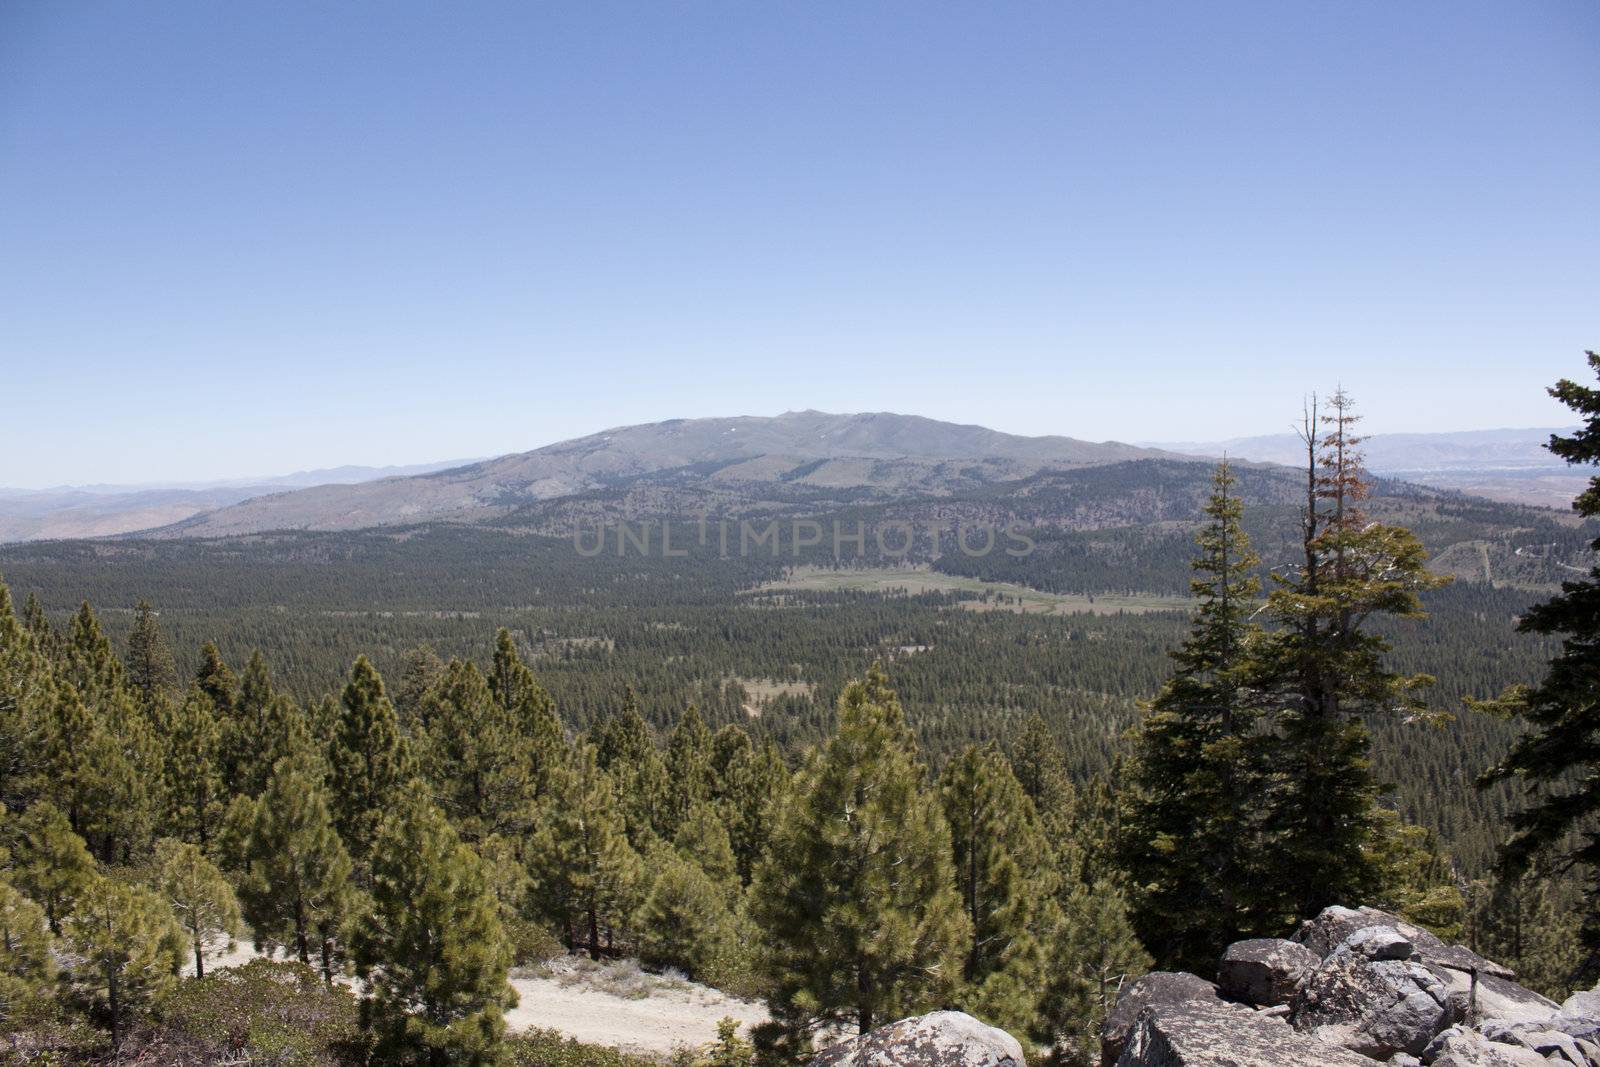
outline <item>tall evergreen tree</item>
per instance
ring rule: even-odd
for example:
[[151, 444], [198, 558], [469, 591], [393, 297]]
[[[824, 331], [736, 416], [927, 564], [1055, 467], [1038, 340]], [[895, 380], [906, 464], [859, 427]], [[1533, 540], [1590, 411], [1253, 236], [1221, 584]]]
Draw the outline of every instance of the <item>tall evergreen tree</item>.
[[[1587, 978], [1600, 970], [1600, 819], [1600, 680], [1600, 564], [1595, 564], [1584, 578], [1563, 582], [1561, 594], [1524, 613], [1518, 625], [1523, 632], [1561, 636], [1561, 647], [1539, 685], [1507, 693], [1493, 709], [1520, 717], [1531, 728], [1484, 778], [1485, 785], [1508, 780], [1522, 786], [1528, 805], [1511, 816], [1512, 835], [1500, 851], [1499, 866], [1503, 879], [1519, 880], [1542, 858], [1581, 871], [1586, 883], [1581, 939], [1588, 954], [1582, 969]], [[1570, 436], [1553, 435], [1547, 448], [1571, 464], [1600, 465], [1600, 389], [1563, 378], [1548, 392], [1582, 418], [1583, 426]], [[1600, 518], [1600, 475], [1596, 475], [1572, 507], [1585, 518]], [[1588, 352], [1588, 364], [1600, 379], [1600, 353]], [[1600, 538], [1589, 547], [1600, 553]]]
[[503, 627], [497, 631], [496, 646], [489, 683], [495, 702], [508, 718], [507, 728], [524, 750], [532, 789], [532, 799], [538, 803], [553, 794], [570, 758], [566, 735], [553, 699], [520, 658], [510, 631]]
[[1428, 716], [1421, 693], [1433, 679], [1420, 675], [1405, 678], [1384, 667], [1388, 642], [1368, 629], [1377, 617], [1422, 618], [1418, 594], [1448, 581], [1426, 572], [1426, 551], [1408, 529], [1367, 520], [1361, 505], [1370, 489], [1363, 470], [1352, 400], [1342, 391], [1333, 395], [1330, 412], [1320, 414], [1313, 400], [1301, 430], [1307, 456], [1299, 567], [1286, 573], [1276, 572], [1265, 612], [1278, 625], [1258, 646], [1250, 682], [1275, 711], [1277, 734], [1272, 758], [1277, 774], [1264, 828], [1271, 839], [1260, 881], [1282, 894], [1276, 911], [1284, 924], [1333, 904], [1372, 894], [1376, 875], [1367, 849], [1377, 829], [1375, 781], [1371, 770], [1369, 733], [1362, 716], [1397, 712], [1416, 717]]
[[611, 779], [598, 765], [593, 748], [585, 746], [576, 754], [571, 774], [563, 776], [563, 790], [553, 800], [531, 845], [530, 869], [542, 913], [564, 931], [569, 948], [585, 948], [593, 959], [600, 959], [604, 950], [603, 933], [614, 937], [634, 909], [642, 873], [639, 857], [629, 844]]
[[972, 930], [961, 975], [967, 987], [959, 997], [983, 1019], [1048, 1045], [1053, 1037], [1040, 1011], [1041, 993], [1050, 968], [1053, 943], [1059, 932], [1062, 916], [1054, 898], [1060, 881], [1050, 845], [1042, 833], [1034, 808], [1003, 754], [993, 747], [970, 746], [947, 767], [940, 783], [945, 815], [951, 831], [955, 879]]
[[537, 800], [535, 746], [511, 714], [494, 695], [474, 664], [452, 659], [441, 679], [424, 699], [420, 715], [427, 777], [446, 811], [466, 839], [474, 842], [496, 834], [519, 836], [527, 832], [535, 819]]
[[668, 841], [674, 837], [680, 824], [692, 808], [710, 798], [713, 784], [712, 735], [697, 707], [691, 703], [682, 714], [668, 738], [665, 762], [667, 782], [667, 802], [656, 827], [657, 833]]
[[817, 1023], [856, 1023], [864, 1033], [883, 1020], [938, 1004], [957, 984], [970, 933], [955, 886], [948, 830], [936, 797], [925, 790], [913, 738], [898, 700], [876, 665], [864, 680], [850, 684], [839, 699], [839, 730], [809, 762], [775, 830], [771, 850], [753, 886], [752, 913], [765, 934], [773, 1016], [798, 1041]]
[[328, 755], [335, 825], [354, 858], [360, 863], [370, 856], [371, 841], [381, 818], [393, 805], [412, 773], [409, 747], [400, 732], [395, 711], [385, 692], [381, 677], [365, 656], [358, 657], [342, 696], [340, 715]]
[[35, 794], [41, 769], [38, 739], [44, 722], [55, 702], [49, 664], [38, 648], [34, 635], [15, 613], [9, 589], [0, 579], [0, 803], [18, 809]]
[[129, 683], [147, 707], [155, 705], [163, 696], [171, 694], [178, 688], [178, 673], [173, 653], [160, 627], [157, 614], [149, 602], [141, 600], [136, 607], [134, 621], [128, 640], [127, 670]]
[[264, 788], [273, 766], [263, 760], [269, 732], [269, 715], [275, 696], [267, 661], [259, 650], [253, 650], [230, 706], [221, 716], [221, 773], [230, 792], [254, 796]]
[[212, 702], [218, 714], [224, 718], [232, 716], [238, 691], [238, 679], [222, 658], [216, 645], [211, 641], [206, 641], [201, 648], [201, 662], [193, 682]]
[[357, 973], [366, 985], [363, 1015], [376, 1025], [384, 1041], [379, 1051], [385, 1062], [484, 1064], [494, 1061], [504, 1029], [503, 1010], [516, 1004], [516, 995], [506, 981], [512, 955], [499, 919], [499, 908], [484, 861], [461, 840], [418, 783], [404, 792], [378, 832], [374, 851], [372, 905], [358, 926], [353, 948]]
[[643, 851], [655, 833], [655, 826], [665, 824], [668, 787], [666, 768], [649, 726], [639, 712], [635, 694], [631, 687], [626, 690], [623, 708], [619, 714], [602, 719], [593, 732], [593, 742], [598, 766], [610, 776], [614, 783], [629, 842], [637, 850]]
[[210, 845], [225, 810], [221, 754], [221, 730], [212, 701], [196, 685], [192, 685], [187, 697], [175, 707], [168, 724], [166, 773], [167, 823], [172, 832], [204, 849]]
[[332, 982], [332, 948], [328, 936], [347, 915], [351, 904], [351, 860], [333, 824], [319, 763], [290, 757], [279, 762], [265, 792], [256, 801], [242, 800], [249, 825], [243, 844], [246, 868], [240, 891], [245, 916], [255, 931], [258, 946], [282, 945], [292, 950], [303, 964], [311, 965], [313, 947], [321, 954], [325, 980]]
[[1054, 1034], [1058, 1060], [1064, 1064], [1084, 1067], [1099, 1062], [1100, 1030], [1123, 984], [1151, 969], [1151, 960], [1138, 940], [1128, 916], [1125, 898], [1115, 886], [1105, 882], [1093, 887], [1079, 882], [1070, 889], [1064, 900], [1062, 934], [1054, 949], [1054, 963], [1045, 993], [1045, 1012]]
[[1125, 795], [1120, 851], [1134, 887], [1135, 919], [1141, 935], [1164, 965], [1200, 971], [1212, 966], [1224, 946], [1255, 931], [1274, 931], [1278, 917], [1255, 895], [1260, 876], [1255, 867], [1263, 848], [1260, 821], [1267, 805], [1268, 778], [1264, 738], [1258, 728], [1263, 709], [1246, 675], [1260, 631], [1251, 621], [1261, 586], [1253, 571], [1259, 562], [1241, 525], [1242, 504], [1233, 493], [1235, 479], [1226, 461], [1215, 471], [1213, 492], [1204, 510], [1210, 521], [1199, 534], [1191, 591], [1199, 602], [1188, 638], [1173, 655], [1178, 668], [1151, 704], [1137, 734]]

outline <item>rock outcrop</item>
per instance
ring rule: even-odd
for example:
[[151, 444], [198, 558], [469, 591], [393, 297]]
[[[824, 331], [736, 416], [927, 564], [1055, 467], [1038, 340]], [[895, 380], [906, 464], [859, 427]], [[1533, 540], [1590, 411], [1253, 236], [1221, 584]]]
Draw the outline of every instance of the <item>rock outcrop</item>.
[[1302, 924], [1292, 941], [1261, 939], [1234, 943], [1222, 955], [1216, 986], [1193, 974], [1157, 972], [1127, 985], [1102, 1030], [1102, 1067], [1292, 1067], [1301, 1063], [1344, 1067], [1381, 1062], [1394, 1067], [1532, 1067], [1536, 1064], [1600, 1067], [1600, 988], [1575, 995], [1560, 1005], [1515, 983], [1511, 970], [1378, 909], [1332, 907]]
[[1256, 1006], [1285, 1005], [1303, 977], [1318, 966], [1321, 958], [1301, 944], [1281, 939], [1253, 939], [1234, 943], [1228, 947], [1219, 966], [1218, 986], [1229, 999]]
[[894, 1022], [823, 1050], [810, 1061], [810, 1067], [1025, 1067], [1024, 1053], [1018, 1041], [1006, 1032], [987, 1025], [963, 1012], [939, 1011]]

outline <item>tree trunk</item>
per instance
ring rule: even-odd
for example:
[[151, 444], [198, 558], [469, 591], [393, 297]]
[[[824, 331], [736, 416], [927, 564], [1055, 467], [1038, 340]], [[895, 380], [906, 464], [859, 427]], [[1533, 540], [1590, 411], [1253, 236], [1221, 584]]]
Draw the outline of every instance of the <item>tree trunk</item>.
[[592, 960], [597, 961], [601, 959], [599, 936], [599, 924], [597, 907], [592, 895], [588, 903], [587, 913], [589, 951]]
[[114, 968], [108, 966], [107, 970], [108, 986], [108, 998], [112, 1035], [112, 1046], [114, 1050], [120, 1049], [121, 1035], [120, 1007], [117, 976]]

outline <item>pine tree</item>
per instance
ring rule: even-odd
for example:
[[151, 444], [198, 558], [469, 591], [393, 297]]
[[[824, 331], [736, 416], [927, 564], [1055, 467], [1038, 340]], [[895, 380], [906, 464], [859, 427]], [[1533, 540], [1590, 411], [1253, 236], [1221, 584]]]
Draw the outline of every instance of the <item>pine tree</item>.
[[521, 661], [509, 630], [502, 628], [497, 631], [495, 654], [488, 684], [495, 701], [509, 719], [508, 729], [524, 748], [532, 789], [532, 799], [538, 803], [553, 794], [570, 758], [566, 735], [553, 700], [528, 667]]
[[707, 801], [693, 806], [680, 824], [673, 841], [673, 848], [683, 857], [696, 864], [727, 898], [730, 905], [737, 900], [740, 888], [737, 866], [727, 830], [716, 808]]
[[1584, 913], [1582, 887], [1570, 879], [1557, 879], [1540, 870], [1512, 879], [1497, 876], [1488, 884], [1478, 883], [1469, 915], [1468, 943], [1475, 951], [1509, 966], [1516, 973], [1518, 983], [1560, 1002], [1577, 989], [1586, 953], [1580, 934]]
[[668, 790], [666, 768], [649, 727], [639, 712], [635, 695], [631, 687], [626, 690], [622, 713], [602, 719], [592, 733], [598, 766], [610, 776], [614, 783], [629, 842], [637, 850], [644, 850], [655, 833], [655, 826], [664, 824]]
[[193, 844], [166, 839], [158, 842], [155, 859], [157, 869], [156, 886], [187, 935], [193, 951], [196, 977], [204, 977], [204, 951], [208, 942], [225, 936], [230, 939], [239, 932], [241, 924], [240, 908], [232, 887], [219, 869]]
[[119, 1048], [130, 1017], [173, 985], [185, 955], [184, 935], [166, 904], [151, 891], [101, 876], [88, 887], [65, 924], [64, 935], [68, 944], [85, 962], [79, 978], [104, 998], [104, 1006], [111, 1025], [113, 1049]]
[[82, 838], [73, 831], [67, 817], [51, 804], [41, 800], [7, 826], [12, 866], [11, 877], [16, 886], [43, 907], [50, 930], [59, 936], [65, 918], [72, 914], [77, 902], [97, 876], [97, 867]]
[[713, 797], [725, 823], [741, 884], [748, 886], [765, 852], [771, 823], [789, 784], [790, 773], [775, 743], [769, 737], [757, 750], [744, 730], [730, 724], [715, 735], [713, 760], [715, 775]]
[[182, 839], [206, 848], [214, 837], [224, 811], [224, 794], [221, 764], [221, 730], [212, 701], [196, 686], [191, 686], [188, 697], [175, 707], [168, 726], [166, 771], [167, 823]]
[[65, 677], [86, 700], [92, 701], [103, 694], [121, 690], [125, 680], [123, 668], [89, 603], [85, 600], [71, 622], [65, 652]]
[[254, 796], [264, 788], [273, 766], [263, 759], [270, 728], [270, 716], [275, 697], [267, 662], [259, 650], [254, 650], [241, 677], [229, 710], [221, 716], [221, 773], [229, 792]]
[[1042, 717], [1036, 713], [1025, 725], [1010, 748], [1010, 761], [1015, 775], [1024, 792], [1033, 803], [1046, 837], [1059, 848], [1071, 837], [1074, 814], [1078, 804], [1077, 792], [1067, 769], [1066, 759], [1059, 742]]
[[775, 830], [770, 852], [752, 889], [752, 913], [765, 934], [773, 1016], [794, 1039], [809, 1032], [814, 1023], [855, 1022], [863, 1033], [884, 1019], [912, 1013], [938, 1003], [959, 982], [962, 954], [971, 937], [955, 886], [947, 828], [936, 797], [922, 789], [923, 775], [903, 712], [880, 667], [874, 666], [865, 680], [851, 683], [840, 697], [838, 731], [809, 762]]
[[638, 932], [638, 956], [649, 966], [679, 968], [695, 980], [704, 981], [716, 962], [734, 952], [738, 930], [725, 885], [716, 883], [689, 855], [657, 845], [645, 860], [651, 874], [649, 888], [633, 922]]
[[23, 806], [36, 790], [41, 769], [38, 739], [44, 722], [55, 702], [48, 662], [39, 650], [33, 634], [15, 614], [9, 589], [0, 579], [0, 803], [15, 809]]
[[397, 714], [404, 728], [410, 729], [421, 714], [423, 702], [428, 693], [444, 675], [446, 664], [429, 645], [421, 645], [407, 653], [400, 684], [393, 698]]
[[694, 806], [709, 799], [713, 783], [712, 752], [712, 736], [696, 705], [690, 704], [675, 725], [668, 739], [665, 761], [667, 783], [666, 805], [655, 828], [663, 839], [672, 840], [680, 824]]
[[351, 860], [333, 825], [320, 767], [314, 760], [290, 758], [280, 761], [264, 793], [254, 802], [241, 798], [250, 823], [243, 846], [247, 866], [240, 890], [245, 916], [254, 929], [258, 946], [278, 944], [290, 948], [302, 963], [310, 966], [313, 945], [321, 952], [325, 980], [333, 981], [331, 947], [327, 936], [344, 920], [351, 906]]
[[164, 696], [173, 693], [178, 687], [178, 672], [172, 652], [161, 630], [156, 611], [147, 601], [141, 600], [135, 610], [135, 620], [128, 639], [127, 669], [129, 682], [147, 708], [154, 705]]
[[1134, 932], [1123, 895], [1108, 883], [1092, 887], [1080, 883], [1072, 888], [1065, 899], [1061, 938], [1054, 947], [1054, 963], [1045, 996], [1045, 1011], [1054, 1034], [1058, 1056], [1063, 1064], [1092, 1064], [1099, 1061], [1099, 1032], [1124, 983], [1150, 970], [1151, 961]]
[[585, 745], [575, 756], [572, 773], [564, 777], [562, 791], [553, 801], [530, 848], [530, 869], [542, 913], [564, 931], [569, 948], [585, 947], [592, 959], [599, 960], [603, 951], [602, 932], [612, 934], [625, 923], [635, 905], [642, 874], [640, 859], [629, 844], [611, 780], [599, 767], [593, 749]]
[[536, 815], [538, 773], [534, 746], [507, 710], [498, 701], [478, 669], [471, 663], [452, 659], [440, 681], [427, 693], [419, 716], [428, 778], [446, 811], [466, 839], [474, 842], [495, 834], [523, 835], [530, 829]]
[[951, 832], [955, 880], [972, 931], [961, 976], [966, 985], [960, 999], [991, 1023], [1048, 1044], [1052, 1037], [1040, 1014], [1040, 993], [1049, 969], [1051, 948], [1061, 923], [1061, 912], [1054, 899], [1060, 880], [1050, 845], [1039, 827], [1037, 815], [1004, 755], [992, 747], [968, 746], [946, 769], [941, 782], [944, 813]]
[[23, 1029], [48, 1010], [56, 968], [47, 921], [42, 909], [7, 882], [0, 880], [0, 1033]]
[[86, 839], [102, 858], [112, 857], [118, 838], [133, 831], [146, 798], [137, 770], [107, 725], [93, 714], [70, 683], [57, 688], [55, 704], [43, 727], [41, 792], [65, 814], [73, 831]]
[[238, 679], [223, 660], [215, 644], [208, 640], [201, 648], [201, 664], [196, 673], [194, 683], [212, 702], [217, 713], [225, 719], [232, 716], [238, 689]]
[[329, 753], [335, 825], [354, 858], [359, 862], [367, 860], [378, 822], [393, 805], [411, 775], [409, 748], [399, 731], [395, 710], [386, 695], [381, 677], [365, 656], [358, 657], [342, 696], [341, 712]]
[[372, 906], [359, 925], [353, 948], [358, 976], [367, 984], [363, 1014], [377, 1026], [385, 1041], [380, 1053], [386, 1062], [487, 1063], [494, 1059], [504, 1028], [503, 1011], [516, 1003], [516, 995], [506, 981], [512, 955], [499, 920], [499, 907], [484, 863], [472, 849], [461, 842], [443, 814], [430, 801], [420, 784], [407, 788], [379, 830], [374, 849]]
[[1374, 892], [1377, 873], [1368, 861], [1377, 791], [1370, 764], [1370, 740], [1363, 715], [1396, 712], [1426, 718], [1421, 692], [1433, 679], [1423, 676], [1403, 677], [1383, 667], [1388, 642], [1366, 629], [1376, 617], [1422, 618], [1418, 593], [1447, 582], [1426, 572], [1424, 548], [1407, 529], [1368, 521], [1360, 506], [1369, 489], [1362, 468], [1352, 400], [1341, 391], [1332, 398], [1331, 413], [1320, 417], [1313, 400], [1301, 431], [1308, 459], [1301, 529], [1302, 563], [1291, 573], [1276, 573], [1265, 611], [1278, 627], [1257, 645], [1250, 681], [1276, 711], [1277, 736], [1270, 756], [1277, 774], [1264, 825], [1270, 841], [1260, 882], [1281, 894], [1276, 910], [1284, 925], [1334, 903], [1361, 899]]
[[[1600, 807], [1600, 663], [1600, 564], [1595, 564], [1584, 578], [1563, 582], [1561, 594], [1529, 610], [1518, 623], [1523, 632], [1561, 636], [1561, 648], [1539, 685], [1505, 694], [1497, 709], [1520, 718], [1531, 728], [1484, 778], [1485, 785], [1508, 780], [1522, 786], [1528, 806], [1511, 816], [1512, 835], [1500, 850], [1499, 869], [1503, 880], [1518, 880], [1542, 857], [1579, 870], [1587, 882], [1581, 936], [1587, 955], [1582, 972], [1590, 976], [1600, 968], [1600, 833], [1595, 819]], [[1570, 436], [1553, 435], [1547, 448], [1571, 464], [1600, 465], [1600, 390], [1564, 378], [1548, 392], [1583, 418], [1584, 425]], [[1585, 518], [1600, 518], [1600, 475], [1596, 475], [1572, 507]], [[1588, 352], [1588, 365], [1600, 378], [1600, 353]], [[1600, 553], [1600, 538], [1590, 548]]]
[[1246, 677], [1250, 653], [1262, 634], [1250, 620], [1261, 585], [1252, 572], [1259, 562], [1240, 523], [1243, 507], [1232, 491], [1236, 482], [1226, 461], [1217, 468], [1212, 495], [1204, 510], [1210, 521], [1196, 539], [1201, 552], [1192, 564], [1191, 592], [1199, 601], [1189, 636], [1173, 655], [1178, 669], [1151, 703], [1135, 740], [1119, 850], [1134, 887], [1135, 920], [1142, 937], [1164, 965], [1201, 972], [1214, 964], [1224, 946], [1253, 932], [1274, 932], [1279, 917], [1254, 893], [1260, 878], [1255, 866], [1263, 848], [1260, 820], [1267, 805], [1268, 778], [1264, 738], [1257, 728], [1263, 710]]

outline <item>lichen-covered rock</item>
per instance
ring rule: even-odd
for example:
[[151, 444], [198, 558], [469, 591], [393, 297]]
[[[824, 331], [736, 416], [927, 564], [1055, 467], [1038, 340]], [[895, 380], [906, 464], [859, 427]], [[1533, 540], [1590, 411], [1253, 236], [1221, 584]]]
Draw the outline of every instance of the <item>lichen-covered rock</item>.
[[1600, 986], [1590, 990], [1575, 993], [1562, 1003], [1557, 1013], [1547, 1023], [1549, 1028], [1559, 1030], [1587, 1044], [1600, 1044]]
[[1317, 917], [1304, 921], [1292, 939], [1324, 958], [1353, 933], [1369, 927], [1389, 927], [1411, 943], [1416, 954], [1423, 962], [1469, 972], [1475, 969], [1480, 973], [1510, 980], [1515, 977], [1514, 972], [1502, 965], [1486, 959], [1461, 946], [1447, 944], [1430, 931], [1381, 910], [1367, 907], [1353, 909], [1341, 906], [1331, 906], [1323, 910]]
[[1524, 1047], [1491, 1041], [1473, 1029], [1455, 1025], [1438, 1034], [1422, 1054], [1423, 1061], [1433, 1067], [1549, 1067], [1544, 1057]]
[[1235, 942], [1226, 949], [1219, 966], [1218, 985], [1224, 996], [1244, 1003], [1261, 1006], [1287, 1004], [1301, 978], [1318, 966], [1320, 958], [1304, 946], [1284, 939], [1265, 938]]
[[1415, 953], [1413, 943], [1395, 928], [1386, 926], [1376, 926], [1361, 929], [1348, 936], [1342, 944], [1353, 952], [1374, 960], [1409, 960]]
[[1349, 935], [1302, 981], [1291, 1003], [1290, 1021], [1295, 1029], [1375, 1059], [1385, 1059], [1397, 1052], [1419, 1056], [1437, 1034], [1458, 1020], [1459, 1005], [1452, 1001], [1447, 973], [1414, 960], [1371, 958], [1362, 950], [1375, 946], [1381, 951], [1390, 943], [1365, 937], [1365, 928]]
[[1102, 1053], [1101, 1058], [1102, 1067], [1110, 1067], [1117, 1062], [1132, 1034], [1141, 1011], [1150, 1006], [1170, 1006], [1193, 1000], [1216, 1004], [1222, 1003], [1216, 985], [1188, 972], [1152, 972], [1123, 987], [1101, 1030]]
[[1140, 1011], [1129, 1040], [1115, 1063], [1119, 1067], [1373, 1067], [1372, 1062], [1350, 1051], [1295, 1032], [1283, 1022], [1237, 1004], [1197, 999], [1164, 1005], [1148, 1005]]
[[962, 1012], [939, 1011], [894, 1022], [823, 1050], [810, 1061], [811, 1067], [1025, 1067], [1024, 1053], [1018, 1041], [1005, 1031], [989, 1026]]
[[1474, 993], [1471, 975], [1456, 971], [1440, 971], [1450, 984], [1452, 995], [1463, 1004], [1472, 1005], [1464, 1015], [1469, 1021], [1495, 1019], [1511, 1024], [1547, 1024], [1556, 1014], [1560, 1008], [1554, 1001], [1506, 979], [1491, 975], [1480, 975]]

